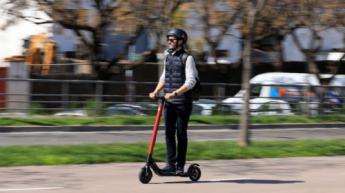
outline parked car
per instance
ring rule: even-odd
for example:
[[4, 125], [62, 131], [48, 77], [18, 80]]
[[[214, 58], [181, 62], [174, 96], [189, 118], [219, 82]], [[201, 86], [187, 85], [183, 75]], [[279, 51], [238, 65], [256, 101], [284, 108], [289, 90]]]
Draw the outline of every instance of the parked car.
[[157, 111], [158, 105], [158, 103], [156, 102], [142, 102], [137, 105], [140, 105], [142, 109], [140, 111], [144, 113], [144, 114], [151, 115], [155, 115]]
[[327, 103], [330, 104], [334, 104], [338, 105], [339, 104], [343, 104], [344, 100], [337, 92], [333, 91], [328, 91], [325, 96], [326, 100]]
[[120, 107], [126, 107], [138, 110], [138, 111], [142, 112], [146, 111], [146, 108], [141, 105], [137, 104], [121, 103], [122, 104], [117, 104], [113, 106]]
[[[261, 98], [250, 99], [250, 114], [253, 115], [293, 115], [293, 113], [289, 104], [289, 103], [283, 100]], [[220, 109], [224, 111], [224, 114], [240, 114], [243, 106], [244, 102], [241, 98], [229, 98], [225, 100], [224, 99], [221, 108]]]
[[74, 116], [83, 117], [88, 116], [87, 111], [85, 110], [66, 110], [68, 111], [64, 111], [58, 112], [52, 115], [57, 116]]
[[250, 107], [251, 115], [293, 115], [289, 103], [283, 100], [269, 99], [261, 98], [258, 98], [250, 100]]
[[240, 112], [242, 108], [244, 102], [242, 98], [243, 98], [244, 90], [240, 90], [234, 97], [227, 98], [223, 100], [221, 106], [220, 110], [224, 110], [222, 111], [226, 113], [224, 114], [240, 114]]
[[218, 105], [214, 108], [213, 113], [213, 114], [218, 115], [236, 115], [240, 114], [240, 107], [237, 108], [233, 105], [235, 104], [230, 105], [225, 103], [219, 103], [221, 104], [216, 104]]
[[[294, 109], [301, 109], [301, 105], [305, 104], [305, 99], [308, 98], [308, 109], [314, 111], [309, 113], [314, 113], [315, 109], [318, 109], [318, 104], [319, 100], [317, 97], [317, 92], [315, 87], [320, 85], [319, 81], [315, 75], [303, 73], [283, 73], [273, 72], [271, 73], [265, 73], [254, 76], [250, 81], [250, 83], [252, 86], [250, 95], [252, 99], [251, 100], [259, 98], [264, 99], [273, 99], [279, 101], [281, 100], [287, 102]], [[223, 100], [224, 103], [232, 103], [232, 110], [236, 112], [237, 111], [239, 112], [241, 108], [243, 103], [242, 99], [245, 92], [244, 90], [240, 90], [235, 96]], [[312, 86], [306, 90], [307, 85]]]
[[17, 112], [1, 112], [0, 115], [0, 117], [25, 117], [29, 115], [27, 113]]
[[146, 114], [142, 112], [140, 106], [133, 105], [127, 104], [118, 104], [106, 108], [105, 113], [107, 115], [144, 115]]
[[206, 115], [212, 115], [213, 113], [213, 108], [216, 107], [216, 101], [209, 99], [200, 99], [197, 101], [193, 102], [193, 114]]

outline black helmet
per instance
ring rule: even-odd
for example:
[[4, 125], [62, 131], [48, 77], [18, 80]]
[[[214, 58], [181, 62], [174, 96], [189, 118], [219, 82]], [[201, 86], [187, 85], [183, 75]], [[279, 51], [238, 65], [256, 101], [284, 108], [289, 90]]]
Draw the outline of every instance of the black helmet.
[[166, 37], [173, 36], [177, 38], [178, 39], [182, 39], [184, 43], [186, 43], [188, 39], [188, 37], [187, 33], [183, 30], [178, 28], [176, 28], [169, 30], [169, 31], [166, 36]]

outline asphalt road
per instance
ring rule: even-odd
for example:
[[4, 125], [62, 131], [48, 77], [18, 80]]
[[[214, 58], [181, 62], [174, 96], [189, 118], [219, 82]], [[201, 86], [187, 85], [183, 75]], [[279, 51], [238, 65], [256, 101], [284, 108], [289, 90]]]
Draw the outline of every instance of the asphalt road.
[[[110, 131], [88, 132], [20, 132], [0, 133], [0, 146], [13, 145], [23, 145], [46, 144], [84, 144], [88, 143], [94, 144], [117, 143], [126, 143], [149, 142], [151, 134], [151, 130], [143, 130], [135, 131], [124, 130], [120, 131]], [[251, 135], [254, 140], [288, 140], [312, 138], [322, 139], [339, 138], [345, 138], [345, 127], [333, 127], [331, 128], [286, 128], [278, 129], [280, 128], [268, 129], [253, 129]], [[233, 129], [191, 129], [189, 132], [189, 140], [192, 141], [221, 140], [237, 140], [239, 137], [239, 130]], [[164, 131], [160, 129], [157, 141], [162, 143], [164, 140]]]
[[135, 193], [174, 193], [178, 192], [195, 193], [225, 192], [238, 193], [258, 192], [269, 193], [343, 193], [345, 188], [344, 180], [345, 178], [345, 156], [339, 156], [337, 157], [322, 157], [300, 158], [233, 160], [199, 161], [202, 171], [202, 176], [199, 182], [195, 183], [191, 183], [188, 178], [168, 177], [157, 177], [155, 174], [149, 184], [141, 184], [138, 179], [138, 172], [144, 163], [101, 164], [97, 165], [44, 166], [15, 167], [0, 168], [0, 192], [11, 193]]

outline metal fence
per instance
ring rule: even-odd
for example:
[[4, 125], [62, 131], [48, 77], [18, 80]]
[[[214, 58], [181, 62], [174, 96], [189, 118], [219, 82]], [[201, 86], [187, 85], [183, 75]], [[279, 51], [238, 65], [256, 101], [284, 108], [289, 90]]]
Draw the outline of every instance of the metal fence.
[[[154, 114], [157, 103], [148, 98], [148, 93], [152, 91], [156, 86], [156, 82], [116, 81], [84, 80], [62, 80], [40, 79], [0, 79], [0, 82], [6, 86], [0, 93], [0, 108], [1, 114], [16, 113], [50, 115], [73, 115], [77, 116], [94, 115], [109, 115], [122, 114], [133, 115]], [[259, 85], [252, 85], [250, 110], [252, 115], [292, 115], [307, 114], [311, 115], [320, 114], [336, 114], [345, 113], [345, 86], [313, 86], [307, 85], [303, 86], [299, 85]], [[217, 114], [239, 114], [241, 110], [243, 102], [239, 84], [217, 83], [207, 83], [203, 82], [200, 100], [194, 102], [193, 111], [194, 114], [212, 115]]]

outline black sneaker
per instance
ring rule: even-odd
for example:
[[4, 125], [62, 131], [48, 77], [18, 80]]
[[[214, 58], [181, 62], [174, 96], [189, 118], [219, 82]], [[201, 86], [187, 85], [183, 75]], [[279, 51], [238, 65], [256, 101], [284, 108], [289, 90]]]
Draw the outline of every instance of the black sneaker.
[[177, 167], [176, 171], [176, 175], [180, 175], [184, 174], [184, 168], [182, 167]]
[[162, 172], [165, 173], [175, 173], [176, 172], [176, 168], [175, 165], [166, 165], [163, 169], [162, 167]]

